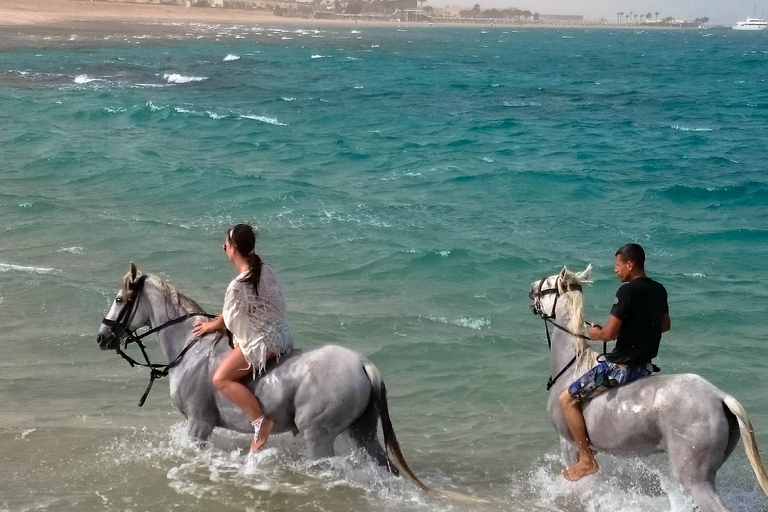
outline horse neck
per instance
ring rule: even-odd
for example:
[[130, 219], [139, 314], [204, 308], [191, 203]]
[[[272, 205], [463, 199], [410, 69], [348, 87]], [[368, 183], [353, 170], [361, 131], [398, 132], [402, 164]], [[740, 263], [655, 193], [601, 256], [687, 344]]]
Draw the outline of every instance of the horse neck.
[[[584, 345], [584, 340], [557, 328], [553, 328], [551, 334], [551, 341], [550, 368], [554, 376], [558, 373], [575, 357], [577, 358], [573, 368], [575, 373], [583, 373], [593, 365], [596, 355], [589, 347]], [[579, 308], [573, 309], [569, 300], [561, 300], [557, 306], [555, 323], [576, 334], [582, 334], [583, 328], [583, 313]]]
[[[177, 306], [171, 303], [170, 298], [166, 296], [162, 286], [158, 286], [155, 281], [149, 286], [145, 286], [145, 291], [150, 309], [150, 321], [152, 327], [157, 327], [180, 316], [187, 314], [185, 310], [178, 310]], [[181, 351], [191, 338], [191, 325], [194, 319], [190, 318], [177, 324], [171, 325], [161, 330], [158, 334], [161, 348], [168, 360], [173, 360]]]

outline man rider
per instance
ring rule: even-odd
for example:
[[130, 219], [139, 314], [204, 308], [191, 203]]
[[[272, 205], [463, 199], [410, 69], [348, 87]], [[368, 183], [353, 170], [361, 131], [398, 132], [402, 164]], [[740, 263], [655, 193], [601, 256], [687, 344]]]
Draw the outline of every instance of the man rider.
[[607, 341], [616, 340], [615, 348], [605, 359], [578, 379], [560, 395], [559, 400], [568, 426], [578, 450], [578, 462], [561, 472], [567, 480], [575, 481], [597, 472], [599, 467], [590, 447], [585, 421], [582, 412], [582, 404], [606, 389], [623, 385], [651, 374], [653, 370], [652, 359], [657, 355], [662, 333], [668, 331], [671, 325], [665, 288], [659, 283], [647, 277], [644, 268], [645, 254], [641, 246], [632, 243], [622, 246], [615, 254], [615, 273], [623, 284], [618, 290], [605, 328], [593, 323], [588, 336], [593, 340]]

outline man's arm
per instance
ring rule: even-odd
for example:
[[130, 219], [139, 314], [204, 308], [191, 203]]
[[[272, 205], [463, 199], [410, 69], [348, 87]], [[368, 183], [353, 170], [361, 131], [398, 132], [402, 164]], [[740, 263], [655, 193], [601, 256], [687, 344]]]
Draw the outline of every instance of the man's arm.
[[596, 324], [592, 324], [589, 332], [589, 336], [592, 340], [607, 341], [611, 341], [616, 339], [619, 333], [622, 322], [620, 319], [612, 315], [611, 314], [604, 328]]
[[665, 313], [662, 319], [662, 332], [666, 332], [670, 330], [671, 326], [671, 321], [670, 317], [668, 313]]

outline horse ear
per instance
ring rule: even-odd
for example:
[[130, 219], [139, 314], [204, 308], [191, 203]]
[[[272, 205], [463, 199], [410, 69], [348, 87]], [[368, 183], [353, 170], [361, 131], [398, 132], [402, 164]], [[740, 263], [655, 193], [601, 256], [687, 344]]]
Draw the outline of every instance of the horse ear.
[[584, 271], [576, 273], [576, 276], [580, 283], [592, 282], [590, 280], [592, 268], [592, 266], [590, 262]]
[[564, 279], [568, 271], [566, 266], [564, 266], [561, 271], [560, 270], [559, 277], [562, 279]]
[[129, 269], [130, 277], [130, 281], [133, 282], [137, 279], [138, 270], [136, 266], [132, 261], [130, 264], [130, 271]]

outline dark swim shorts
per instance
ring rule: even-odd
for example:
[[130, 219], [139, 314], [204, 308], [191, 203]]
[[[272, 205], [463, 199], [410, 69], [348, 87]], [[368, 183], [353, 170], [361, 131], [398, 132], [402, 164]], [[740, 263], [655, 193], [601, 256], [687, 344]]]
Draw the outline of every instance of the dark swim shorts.
[[644, 366], [629, 366], [616, 364], [606, 360], [601, 362], [576, 380], [568, 389], [569, 395], [576, 400], [580, 402], [587, 401], [605, 390], [623, 385], [647, 376], [653, 373], [653, 368], [651, 364]]

